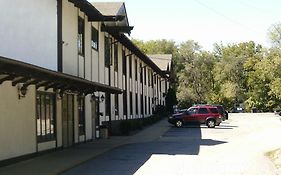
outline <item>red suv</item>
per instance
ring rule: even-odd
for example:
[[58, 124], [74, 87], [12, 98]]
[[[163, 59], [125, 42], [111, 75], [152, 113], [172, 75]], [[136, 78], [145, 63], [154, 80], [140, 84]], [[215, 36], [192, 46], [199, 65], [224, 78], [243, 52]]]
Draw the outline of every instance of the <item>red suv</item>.
[[192, 123], [196, 123], [205, 124], [210, 128], [214, 128], [215, 126], [219, 126], [222, 121], [222, 117], [217, 108], [217, 107], [209, 105], [204, 105], [206, 106], [194, 106], [189, 108], [189, 109], [182, 113], [173, 114], [173, 115], [169, 117], [168, 122], [175, 125], [177, 127], [181, 127], [185, 124]]

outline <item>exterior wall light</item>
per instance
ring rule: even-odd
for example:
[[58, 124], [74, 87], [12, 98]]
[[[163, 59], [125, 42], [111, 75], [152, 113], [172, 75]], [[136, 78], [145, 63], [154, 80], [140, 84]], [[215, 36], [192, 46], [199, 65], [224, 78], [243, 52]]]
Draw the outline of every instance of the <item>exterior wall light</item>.
[[105, 99], [104, 95], [101, 95], [100, 100], [102, 103]]
[[105, 99], [104, 95], [101, 95], [101, 97], [97, 96], [96, 96], [93, 94], [91, 98], [91, 101], [95, 101], [99, 102], [99, 103], [104, 101]]
[[18, 98], [20, 99], [26, 96], [28, 90], [26, 86], [22, 85], [18, 85]]

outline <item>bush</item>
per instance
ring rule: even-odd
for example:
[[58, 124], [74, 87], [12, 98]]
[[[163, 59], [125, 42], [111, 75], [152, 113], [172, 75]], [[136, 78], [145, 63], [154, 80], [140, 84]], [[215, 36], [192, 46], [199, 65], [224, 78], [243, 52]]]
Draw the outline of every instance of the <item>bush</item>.
[[131, 130], [131, 122], [129, 120], [125, 120], [121, 122], [120, 125], [120, 130], [123, 135], [129, 135], [129, 134]]
[[152, 125], [153, 124], [160, 120], [162, 120], [161, 119], [160, 115], [152, 115], [152, 116], [145, 118], [134, 119], [126, 120], [121, 121], [120, 126], [120, 132], [124, 135], [129, 135], [131, 131], [139, 130], [143, 129], [144, 126]]

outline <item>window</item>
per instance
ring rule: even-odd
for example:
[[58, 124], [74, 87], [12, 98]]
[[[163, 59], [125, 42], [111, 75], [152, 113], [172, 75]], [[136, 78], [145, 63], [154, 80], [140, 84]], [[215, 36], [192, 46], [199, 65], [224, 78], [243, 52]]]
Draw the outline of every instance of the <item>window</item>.
[[119, 115], [118, 108], [119, 110], [119, 103], [118, 98], [118, 94], [115, 94], [115, 115]]
[[146, 74], [146, 68], [144, 68], [144, 85], [146, 85], [146, 77], [147, 79]]
[[105, 57], [104, 59], [105, 63], [105, 67], [109, 68], [111, 64], [111, 40], [110, 38], [105, 36]]
[[55, 114], [56, 113], [55, 108], [56, 104], [55, 99], [55, 94], [41, 92], [37, 92], [36, 99], [36, 107], [37, 123], [36, 121], [37, 129], [37, 141], [40, 142], [50, 141], [55, 140], [56, 137], [55, 120], [56, 119]]
[[208, 112], [207, 108], [200, 108], [198, 112], [198, 114], [208, 114]]
[[151, 103], [151, 98], [149, 96], [148, 99], [148, 114], [150, 114], [151, 108], [151, 104], [150, 101]]
[[149, 68], [147, 72], [148, 76], [148, 85], [149, 87], [151, 82], [150, 81], [151, 76], [150, 78], [151, 73], [150, 75], [150, 70]]
[[145, 109], [144, 110], [145, 114], [147, 114], [147, 97], [145, 96], [144, 95], [145, 101], [144, 105]]
[[126, 115], [126, 120], [127, 118], [127, 92], [128, 91], [124, 90], [123, 97], [123, 105], [124, 115]]
[[78, 125], [79, 129], [79, 135], [85, 135], [85, 98], [83, 97], [78, 97], [78, 115], [79, 121]]
[[219, 113], [218, 109], [216, 108], [209, 108], [212, 113]]
[[140, 72], [141, 70], [140, 75], [140, 82], [143, 83], [143, 71], [142, 64], [140, 64]]
[[92, 34], [91, 45], [93, 49], [98, 50], [98, 41], [99, 35], [98, 30], [93, 27], [92, 28]]
[[158, 91], [162, 92], [162, 82], [160, 78], [159, 83], [159, 88], [160, 90]]
[[135, 60], [135, 81], [139, 80], [137, 78], [137, 74], [138, 76], [137, 71], [138, 63], [136, 58]]
[[153, 89], [154, 87], [154, 81], [153, 70], [151, 73], [151, 83]]
[[133, 105], [132, 96], [132, 92], [130, 92], [130, 115], [133, 115]]
[[141, 102], [141, 105], [140, 103], [141, 107], [141, 114], [144, 115], [144, 106], [143, 101], [144, 103], [143, 98], [143, 94], [141, 94], [141, 100], [140, 98]]
[[106, 92], [108, 93], [105, 93], [105, 108], [106, 112], [105, 110], [106, 116], [110, 116], [110, 102], [111, 98], [110, 97], [110, 93]]
[[84, 56], [84, 40], [85, 36], [84, 27], [84, 18], [83, 20], [80, 16], [78, 19], [78, 54]]
[[126, 75], [126, 67], [127, 67], [126, 63], [126, 59], [125, 50], [122, 50], [122, 56], [123, 70], [123, 75], [127, 76]]
[[132, 56], [130, 54], [129, 59], [129, 77], [132, 78]]
[[117, 42], [114, 46], [114, 71], [117, 72], [118, 72], [118, 46]]
[[196, 114], [198, 110], [197, 108], [192, 108], [188, 110], [190, 114]]
[[135, 96], [136, 100], [136, 115], [138, 115], [138, 94], [136, 92]]

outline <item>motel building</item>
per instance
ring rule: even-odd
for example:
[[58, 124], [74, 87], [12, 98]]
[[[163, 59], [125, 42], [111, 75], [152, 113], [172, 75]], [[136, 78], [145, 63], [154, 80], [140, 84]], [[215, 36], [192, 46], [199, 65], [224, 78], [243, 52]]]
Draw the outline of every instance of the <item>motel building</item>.
[[86, 0], [14, 0], [10, 1], [0, 1], [0, 16], [1, 20], [0, 33], [1, 42], [0, 53], [0, 164], [4, 165], [19, 160], [34, 156], [38, 153], [64, 148], [89, 141], [94, 141], [100, 137], [100, 127], [105, 121], [109, 124], [113, 121], [149, 117], [158, 105], [165, 105], [165, 95], [169, 89], [168, 71], [171, 62], [161, 63], [161, 69], [157, 64], [157, 62], [146, 55], [127, 37], [133, 28], [129, 23], [124, 3], [91, 3]]

